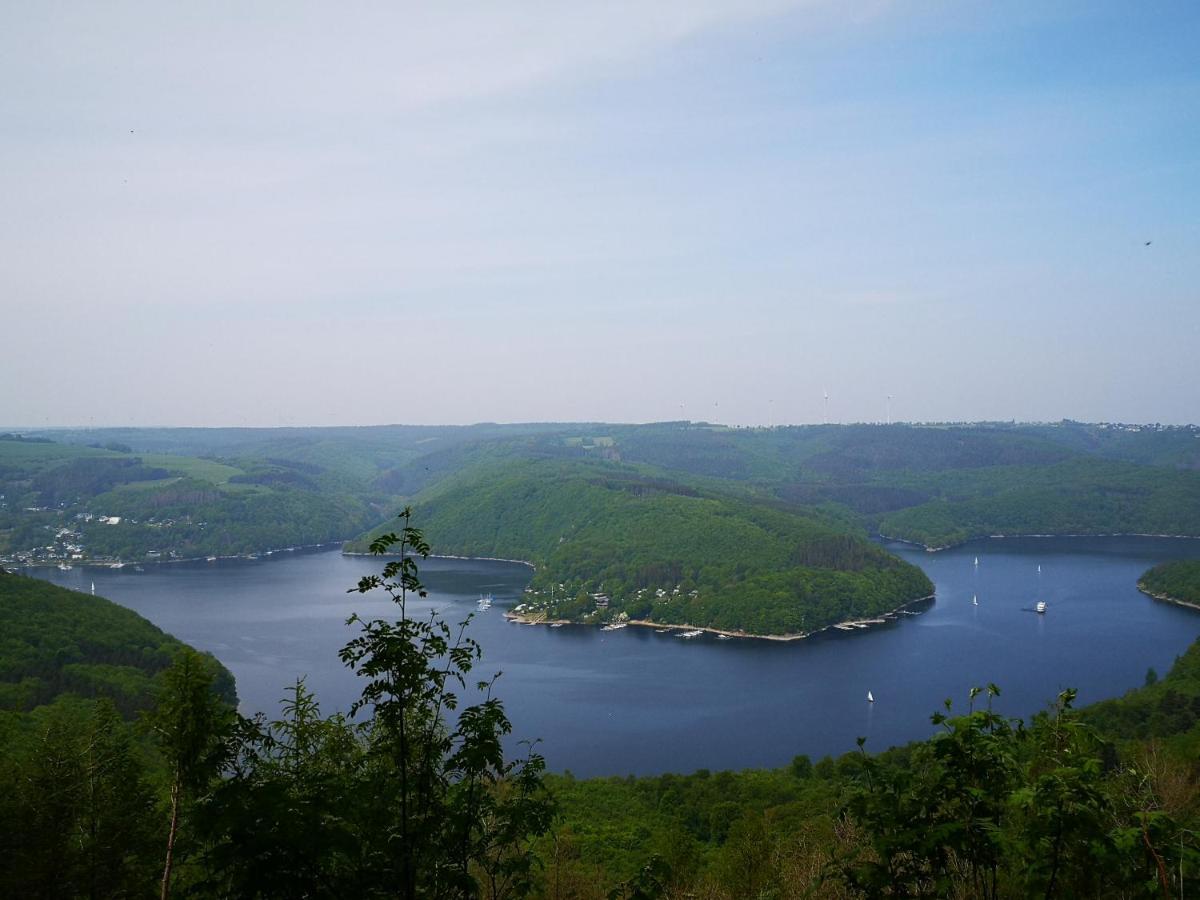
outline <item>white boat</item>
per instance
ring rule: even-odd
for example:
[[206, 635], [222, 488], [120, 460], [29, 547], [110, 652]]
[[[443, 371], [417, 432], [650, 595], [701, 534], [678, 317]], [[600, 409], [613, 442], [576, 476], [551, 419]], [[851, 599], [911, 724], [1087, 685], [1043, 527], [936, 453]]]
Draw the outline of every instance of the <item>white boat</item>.
[[217, 561], [217, 557], [215, 556], [208, 556], [206, 559], [207, 562], [213, 562]]
[[732, 635], [720, 634], [717, 636], [717, 640], [728, 640], [732, 639]]
[[553, 628], [562, 628], [564, 623], [558, 622], [556, 623], [551, 623], [550, 627]]
[[703, 631], [698, 629], [680, 633], [678, 636], [684, 639], [692, 639], [698, 637], [703, 634]]
[[1038, 601], [1035, 606], [1035, 612], [1043, 615], [1046, 611], [1046, 605], [1045, 601]]
[[867, 701], [870, 703], [874, 703], [875, 701], [871, 691], [869, 690], [868, 689], [867, 697]]
[[477, 607], [481, 612], [490, 609], [494, 598], [492, 594], [488, 593], [489, 594], [481, 595], [477, 603]]
[[95, 581], [91, 582], [91, 595], [95, 597], [95, 586], [94, 582]]
[[57, 568], [62, 571], [70, 571], [73, 567], [69, 564], [64, 562], [58, 564]]
[[978, 606], [978, 602], [977, 595], [973, 595], [973, 597], [972, 601], [973, 605]]
[[622, 629], [627, 627], [627, 623], [614, 623], [606, 625], [601, 628], [602, 631], [613, 631]]
[[979, 562], [979, 560], [977, 556], [974, 559], [974, 566], [978, 568]]
[[110, 564], [110, 569], [121, 569], [125, 567], [125, 563], [118, 561]]
[[1037, 573], [1040, 574], [1041, 574], [1042, 569], [1040, 563], [1037, 567]]

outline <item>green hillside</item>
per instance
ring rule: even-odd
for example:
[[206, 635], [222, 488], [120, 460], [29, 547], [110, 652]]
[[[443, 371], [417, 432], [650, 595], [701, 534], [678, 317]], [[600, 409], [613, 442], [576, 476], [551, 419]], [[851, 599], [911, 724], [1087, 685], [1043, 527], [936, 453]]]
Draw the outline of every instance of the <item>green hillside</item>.
[[[638, 425], [583, 423], [345, 428], [55, 430], [0, 442], [0, 559], [26, 550], [36, 559], [61, 557], [63, 543], [81, 543], [92, 557], [142, 558], [150, 550], [181, 556], [226, 555], [340, 539], [360, 531], [405, 499], [467, 483], [483, 486], [477, 472], [515, 460], [630, 467], [658, 473], [677, 485], [792, 509], [807, 518], [814, 507], [837, 508], [860, 529], [938, 547], [993, 534], [1106, 534], [1120, 532], [1200, 535], [1200, 430], [1193, 427], [995, 423], [821, 425], [742, 429], [691, 421]], [[484, 546], [532, 547], [526, 539], [481, 536], [457, 526], [454, 532]], [[119, 529], [79, 520], [80, 513], [123, 517]], [[47, 537], [65, 526], [84, 539]], [[519, 533], [524, 524], [505, 522], [505, 534]]]
[[366, 499], [296, 463], [274, 463], [264, 460], [223, 460], [163, 454], [139, 455], [112, 441], [106, 448], [16, 439], [0, 439], [0, 558], [27, 564], [63, 560], [139, 560], [243, 554], [284, 547], [343, 540], [378, 519], [379, 514]]
[[[0, 579], [0, 710], [26, 712], [68, 694], [86, 698], [108, 698], [127, 717], [150, 706], [155, 676], [167, 668], [184, 645], [137, 614], [106, 599], [61, 588], [41, 580], [12, 574], [1, 574]], [[212, 657], [208, 657], [217, 677], [217, 689], [230, 705], [237, 703], [232, 675]]]
[[[547, 460], [522, 460], [476, 470], [446, 481], [417, 498], [413, 516], [439, 551], [455, 554], [526, 559], [538, 565], [527, 600], [541, 616], [602, 623], [627, 618], [765, 634], [807, 633], [845, 619], [879, 614], [932, 593], [932, 586], [922, 572], [885, 552], [835, 518], [809, 515], [702, 491], [626, 467]], [[349, 548], [364, 550], [364, 540]]]
[[1140, 589], [1154, 596], [1168, 598], [1175, 601], [1200, 606], [1200, 561], [1192, 560], [1179, 560], [1161, 564], [1144, 573], [1138, 584]]
[[1095, 535], [1120, 533], [1200, 535], [1200, 472], [1182, 471], [1088, 458], [1081, 458], [1041, 467], [1005, 467], [976, 472], [951, 471], [932, 476], [909, 476], [907, 486], [923, 486], [937, 497], [919, 505], [883, 514], [877, 528], [885, 534], [937, 548], [988, 535], [1067, 534]]
[[[158, 896], [170, 822], [180, 823], [186, 837], [176, 848], [185, 867], [194, 844], [191, 840], [193, 783], [220, 767], [236, 700], [232, 674], [210, 655], [199, 654], [138, 615], [104, 599], [59, 588], [44, 581], [0, 572], [0, 823], [0, 893], [1, 897], [106, 898]], [[189, 804], [182, 816], [173, 816], [172, 807], [182, 801]]]

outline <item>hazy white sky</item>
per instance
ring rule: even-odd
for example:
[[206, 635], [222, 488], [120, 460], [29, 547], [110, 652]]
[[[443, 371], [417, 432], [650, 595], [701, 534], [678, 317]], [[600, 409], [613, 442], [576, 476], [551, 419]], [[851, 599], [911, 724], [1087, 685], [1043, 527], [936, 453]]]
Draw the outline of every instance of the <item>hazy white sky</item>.
[[657, 0], [652, 3], [3, 3], [0, 12], [0, 424], [260, 425], [704, 418], [737, 424], [821, 421], [824, 389], [832, 420], [883, 420], [887, 393], [896, 419], [1200, 420], [1200, 5], [1193, 3], [996, 3]]

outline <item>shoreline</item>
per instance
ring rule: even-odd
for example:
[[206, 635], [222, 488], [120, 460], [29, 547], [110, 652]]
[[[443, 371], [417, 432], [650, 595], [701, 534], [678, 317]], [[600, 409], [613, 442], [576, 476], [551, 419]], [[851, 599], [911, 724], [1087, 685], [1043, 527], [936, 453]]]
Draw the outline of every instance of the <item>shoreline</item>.
[[[520, 564], [536, 571], [536, 565], [532, 562], [527, 560], [497, 557], [487, 557], [447, 554], [437, 554], [431, 553], [428, 559], [444, 559], [472, 561], [502, 562]], [[368, 552], [342, 550], [342, 556], [369, 557], [376, 555]], [[379, 558], [398, 558], [396, 554], [382, 554]]]
[[[120, 563], [122, 568], [138, 566], [172, 564], [210, 561], [208, 556], [129, 560], [66, 560], [40, 561], [24, 563], [8, 563], [13, 568], [56, 568], [64, 562], [73, 567], [111, 569], [115, 563]], [[219, 556], [211, 561], [252, 560], [284, 553], [325, 548], [345, 543], [340, 540], [275, 548], [243, 554], [234, 554]]]
[[1014, 539], [1091, 538], [1127, 538], [1131, 537], [1144, 538], [1200, 540], [1200, 535], [1127, 532], [1117, 532], [1115, 533], [1042, 533], [996, 534], [969, 538], [965, 540], [941, 546], [930, 546], [918, 540], [907, 539], [878, 533], [878, 537], [883, 541], [900, 543], [921, 548], [930, 554], [961, 547], [973, 543], [994, 540]]
[[1200, 610], [1200, 603], [1193, 602], [1173, 597], [1169, 595], [1155, 593], [1144, 587], [1143, 583], [1139, 581], [1136, 586], [1139, 592], [1153, 599], [1171, 604], [1196, 610]]
[[[910, 600], [890, 610], [865, 618], [845, 620], [827, 625], [809, 632], [766, 635], [687, 624], [671, 624], [646, 620], [627, 620], [626, 625], [682, 632], [695, 631], [733, 638], [788, 642], [801, 640], [833, 629], [868, 630], [882, 621], [897, 615], [911, 605], [936, 599], [935, 593]], [[510, 609], [504, 611], [504, 618], [508, 621], [526, 625], [569, 625], [583, 627], [603, 627], [601, 623], [585, 623], [562, 619], [551, 619], [544, 616], [532, 616], [516, 613]]]

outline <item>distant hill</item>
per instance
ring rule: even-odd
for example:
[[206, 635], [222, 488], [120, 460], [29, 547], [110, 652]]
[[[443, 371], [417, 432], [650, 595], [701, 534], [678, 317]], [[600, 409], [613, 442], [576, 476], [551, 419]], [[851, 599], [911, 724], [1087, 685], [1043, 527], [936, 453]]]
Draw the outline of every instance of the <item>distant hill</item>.
[[679, 485], [789, 507], [803, 516], [834, 504], [865, 530], [937, 547], [994, 534], [1106, 534], [1115, 532], [1200, 534], [1200, 429], [1193, 427], [1064, 423], [869, 424], [734, 428], [702, 422], [668, 422], [648, 424], [551, 423], [313, 428], [48, 430], [0, 440], [0, 531], [0, 555], [40, 543], [47, 526], [62, 527], [63, 514], [27, 509], [58, 505], [140, 521], [170, 519], [172, 530], [144, 531], [133, 544], [115, 541], [133, 532], [88, 526], [86, 546], [108, 556], [156, 549], [186, 555], [222, 555], [345, 538], [412, 498], [478, 470], [518, 459], [644, 467]]
[[909, 486], [923, 485], [936, 495], [922, 504], [882, 514], [876, 527], [884, 534], [939, 547], [996, 534], [1012, 536], [1036, 534], [1093, 535], [1124, 533], [1200, 536], [1200, 472], [1183, 471], [1084, 457], [1044, 466], [1002, 467], [975, 472], [950, 471], [908, 480]]
[[291, 461], [223, 460], [164, 454], [145, 454], [109, 448], [51, 442], [0, 440], [0, 556], [31, 563], [77, 558], [137, 561], [160, 558], [243, 554], [284, 547], [342, 540], [375, 522], [383, 512], [316, 467]]
[[[795, 511], [704, 491], [628, 467], [546, 459], [510, 461], [460, 474], [417, 497], [413, 522], [424, 530], [436, 553], [527, 559], [537, 565], [529, 599], [550, 617], [602, 623], [625, 617], [766, 635], [810, 632], [845, 619], [880, 614], [932, 593], [932, 585], [920, 570], [887, 553], [836, 517]], [[352, 551], [365, 549], [366, 539], [350, 544]]]

